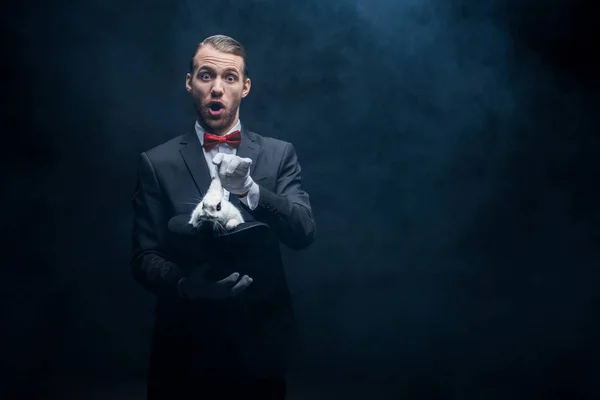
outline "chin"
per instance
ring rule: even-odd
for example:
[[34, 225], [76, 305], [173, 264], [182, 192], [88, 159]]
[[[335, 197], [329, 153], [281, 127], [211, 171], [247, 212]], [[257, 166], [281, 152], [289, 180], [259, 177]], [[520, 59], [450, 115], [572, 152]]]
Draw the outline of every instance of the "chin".
[[220, 128], [223, 124], [221, 120], [221, 118], [217, 118], [217, 119], [209, 115], [207, 115], [203, 114], [202, 116], [201, 114], [201, 120], [202, 124], [212, 130], [216, 128]]
[[234, 121], [229, 115], [224, 115], [215, 117], [208, 115], [204, 115], [204, 123], [212, 130], [218, 130], [225, 129]]

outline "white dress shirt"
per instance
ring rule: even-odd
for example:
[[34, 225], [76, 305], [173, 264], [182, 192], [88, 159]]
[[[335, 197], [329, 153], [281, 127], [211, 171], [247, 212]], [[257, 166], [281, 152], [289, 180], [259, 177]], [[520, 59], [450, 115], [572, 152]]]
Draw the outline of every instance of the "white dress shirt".
[[[208, 152], [203, 146], [203, 139], [205, 130], [196, 120], [195, 128], [197, 135], [202, 147], [205, 159], [211, 175], [213, 177], [215, 170], [215, 166], [212, 162], [213, 157], [219, 152], [236, 155], [237, 149], [231, 147], [225, 143], [219, 143]], [[259, 186], [254, 182], [247, 195], [241, 198], [240, 201], [253, 210], [257, 207], [259, 198]], [[228, 134], [236, 130], [241, 130], [241, 122], [238, 118], [238, 123], [227, 132]], [[225, 199], [229, 200], [230, 193], [227, 190], [223, 189], [223, 194]]]

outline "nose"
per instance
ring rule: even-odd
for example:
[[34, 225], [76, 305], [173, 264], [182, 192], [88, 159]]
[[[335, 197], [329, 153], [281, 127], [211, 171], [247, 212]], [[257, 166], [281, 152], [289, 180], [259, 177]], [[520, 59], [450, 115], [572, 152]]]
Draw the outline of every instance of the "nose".
[[223, 93], [223, 86], [222, 82], [220, 78], [217, 78], [214, 82], [214, 83], [211, 90], [211, 94], [213, 97], [217, 97], [222, 95]]

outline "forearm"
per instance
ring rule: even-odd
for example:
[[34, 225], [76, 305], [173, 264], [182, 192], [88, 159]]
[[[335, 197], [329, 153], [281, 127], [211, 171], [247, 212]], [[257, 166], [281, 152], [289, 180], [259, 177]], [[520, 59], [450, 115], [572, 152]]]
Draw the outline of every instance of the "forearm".
[[161, 253], [154, 251], [145, 251], [132, 259], [131, 263], [132, 273], [135, 280], [145, 289], [159, 298], [164, 299], [171, 299], [179, 297], [178, 290], [178, 286], [179, 280], [185, 276], [183, 269], [176, 263], [170, 260]]
[[315, 224], [310, 207], [307, 199], [301, 198], [302, 201], [294, 201], [294, 198], [274, 193], [259, 185], [259, 190], [260, 196], [258, 201], [258, 205], [254, 210], [248, 209], [248, 211], [254, 218], [267, 224], [275, 231], [277, 236], [282, 243], [295, 250], [300, 250], [305, 248], [313, 242], [315, 234]]

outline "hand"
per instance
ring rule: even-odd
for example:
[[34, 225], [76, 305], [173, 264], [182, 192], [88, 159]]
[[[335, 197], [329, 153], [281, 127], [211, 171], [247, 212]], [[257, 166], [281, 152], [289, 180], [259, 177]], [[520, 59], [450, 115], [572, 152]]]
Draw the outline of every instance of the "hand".
[[252, 159], [248, 158], [242, 158], [229, 154], [223, 153], [217, 153], [214, 157], [212, 161], [215, 166], [223, 188], [235, 195], [245, 195], [250, 189], [254, 182], [250, 175], [250, 167], [252, 163]]
[[204, 275], [209, 266], [203, 265], [193, 269], [189, 277], [188, 277], [181, 282], [181, 290], [184, 296], [192, 300], [201, 298], [210, 299], [224, 299], [230, 297], [237, 296], [247, 288], [254, 281], [249, 276], [245, 275], [238, 281], [240, 274], [236, 272], [223, 279], [216, 282], [210, 282], [205, 279]]

